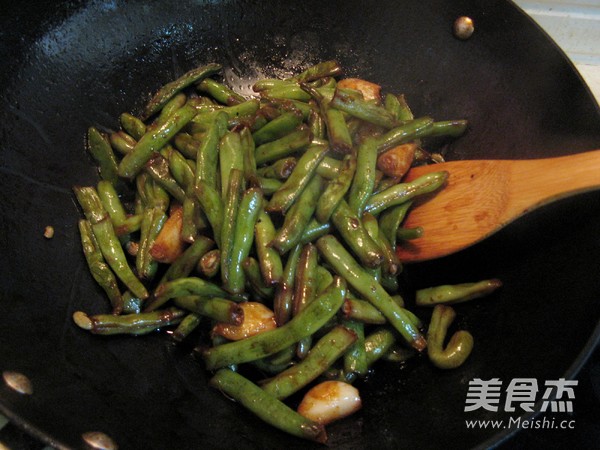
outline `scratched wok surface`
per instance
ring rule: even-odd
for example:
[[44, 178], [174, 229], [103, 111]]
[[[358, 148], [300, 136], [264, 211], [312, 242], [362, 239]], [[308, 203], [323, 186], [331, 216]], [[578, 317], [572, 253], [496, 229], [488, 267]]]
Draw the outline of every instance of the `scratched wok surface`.
[[[120, 112], [138, 112], [150, 95], [161, 85], [193, 67], [210, 62], [221, 62], [225, 81], [244, 94], [259, 76], [284, 76], [324, 59], [337, 58], [349, 74], [379, 82], [386, 92], [404, 93], [415, 113], [440, 119], [465, 118], [471, 122], [467, 135], [453, 143], [429, 142], [430, 148], [444, 151], [448, 159], [485, 158], [527, 158], [561, 155], [600, 147], [600, 115], [591, 95], [559, 49], [518, 9], [506, 1], [383, 0], [367, 7], [363, 2], [212, 1], [117, 1], [3, 2], [0, 24], [0, 270], [0, 371], [14, 370], [28, 375], [34, 386], [33, 396], [22, 396], [0, 385], [0, 411], [36, 437], [60, 448], [83, 448], [81, 433], [97, 430], [107, 433], [123, 448], [307, 448], [312, 446], [269, 427], [207, 385], [209, 375], [188, 346], [175, 346], [164, 333], [137, 338], [92, 336], [74, 327], [70, 315], [78, 309], [93, 313], [106, 311], [105, 299], [89, 274], [80, 248], [77, 225], [80, 215], [70, 189], [74, 184], [95, 184], [99, 177], [84, 148], [84, 134], [90, 124], [115, 129]], [[438, 448], [441, 442], [452, 449], [485, 446], [512, 438], [509, 431], [466, 430], [464, 419], [507, 419], [508, 412], [464, 411], [468, 382], [475, 378], [509, 380], [517, 377], [544, 380], [574, 376], [598, 339], [600, 238], [600, 197], [594, 192], [553, 204], [513, 224], [489, 240], [459, 254], [435, 262], [407, 267], [402, 276], [409, 304], [414, 288], [499, 276], [505, 287], [491, 298], [458, 306], [459, 324], [472, 332], [477, 345], [464, 367], [446, 372], [436, 370], [422, 358], [403, 367], [383, 363], [360, 387], [365, 405], [361, 412], [328, 428], [332, 448]], [[468, 42], [453, 39], [450, 25], [459, 14], [474, 18], [477, 32]], [[55, 226], [55, 238], [46, 241], [42, 235], [45, 225]]]

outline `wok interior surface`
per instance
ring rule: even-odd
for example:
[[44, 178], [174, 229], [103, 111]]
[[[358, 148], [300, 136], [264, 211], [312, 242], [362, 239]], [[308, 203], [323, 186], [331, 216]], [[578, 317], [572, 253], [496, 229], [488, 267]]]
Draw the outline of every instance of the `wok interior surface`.
[[[4, 279], [0, 289], [0, 370], [21, 371], [33, 381], [34, 394], [26, 397], [0, 386], [0, 411], [37, 436], [58, 447], [82, 447], [81, 433], [104, 430], [123, 448], [306, 448], [311, 445], [274, 430], [206, 385], [210, 376], [188, 346], [175, 346], [164, 333], [138, 337], [94, 337], [73, 326], [71, 314], [78, 309], [94, 314], [107, 311], [107, 302], [89, 274], [80, 248], [77, 221], [80, 215], [70, 187], [97, 183], [98, 175], [84, 148], [84, 134], [90, 125], [116, 130], [120, 112], [137, 112], [157, 88], [195, 66], [210, 62], [222, 63], [225, 82], [246, 95], [255, 79], [267, 76], [286, 76], [325, 59], [338, 59], [351, 75], [378, 82], [386, 92], [404, 93], [416, 115], [431, 115], [438, 120], [464, 118], [470, 121], [469, 133], [450, 145], [440, 144], [448, 159], [529, 158], [561, 155], [600, 147], [600, 113], [589, 92], [560, 51], [528, 18], [507, 1], [381, 1], [368, 6], [360, 1], [331, 2], [185, 1], [117, 1], [23, 2], [2, 5], [0, 55], [5, 63], [0, 70], [0, 193], [0, 269]], [[487, 241], [452, 257], [406, 268], [402, 276], [407, 294], [418, 287], [499, 277], [505, 286], [490, 298], [456, 307], [460, 323], [475, 336], [474, 352], [462, 368], [446, 372], [435, 370], [423, 357], [402, 367], [382, 362], [361, 386], [364, 407], [357, 415], [327, 427], [332, 448], [438, 448], [441, 442], [453, 449], [493, 443], [504, 437], [489, 429], [466, 429], [464, 419], [504, 419], [508, 412], [463, 412], [468, 384], [473, 378], [510, 380], [518, 376], [543, 380], [572, 376], [598, 338], [600, 238], [600, 195], [592, 192], [552, 204], [511, 225]], [[474, 36], [465, 42], [452, 38], [451, 23], [460, 15], [472, 16], [477, 27]], [[56, 228], [53, 240], [42, 237], [46, 224]]]

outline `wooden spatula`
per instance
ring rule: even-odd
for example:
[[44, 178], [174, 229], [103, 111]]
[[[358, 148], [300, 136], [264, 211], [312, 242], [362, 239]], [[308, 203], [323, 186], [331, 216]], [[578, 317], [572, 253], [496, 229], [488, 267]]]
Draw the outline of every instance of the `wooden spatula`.
[[441, 257], [461, 250], [484, 239], [527, 212], [561, 198], [600, 187], [600, 150], [560, 157], [525, 160], [471, 160], [457, 161], [412, 168], [407, 176], [408, 181], [426, 173], [446, 170], [449, 174], [447, 184], [443, 189], [421, 203], [416, 203], [405, 222], [406, 227], [422, 226], [424, 230], [423, 237], [398, 244], [398, 254], [403, 262], [417, 262]]

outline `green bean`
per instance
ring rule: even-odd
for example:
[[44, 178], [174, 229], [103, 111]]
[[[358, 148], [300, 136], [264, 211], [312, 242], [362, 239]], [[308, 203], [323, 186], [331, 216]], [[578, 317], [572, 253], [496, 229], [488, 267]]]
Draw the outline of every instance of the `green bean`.
[[193, 185], [195, 179], [194, 172], [183, 155], [178, 150], [174, 150], [170, 152], [168, 159], [169, 170], [176, 182], [187, 192]]
[[350, 319], [356, 321], [360, 321], [369, 324], [382, 324], [386, 323], [386, 319], [380, 311], [370, 303], [366, 301], [354, 298], [346, 298], [342, 310], [345, 319]]
[[199, 211], [201, 211], [198, 202], [195, 198], [186, 195], [182, 207], [183, 213], [181, 237], [184, 242], [191, 243], [195, 241], [198, 234], [198, 227], [199, 229], [197, 218]]
[[336, 326], [319, 340], [303, 360], [299, 363], [294, 365], [270, 379], [261, 385], [262, 389], [272, 395], [281, 400], [285, 399], [313, 381], [320, 375], [326, 371], [357, 339], [356, 333], [349, 329], [343, 326]]
[[209, 78], [205, 78], [195, 86], [198, 90], [207, 94], [219, 102], [226, 105], [235, 105], [247, 101], [244, 97], [236, 93], [228, 87]]
[[396, 121], [404, 121], [400, 118], [402, 114], [402, 107], [399, 99], [395, 94], [387, 93], [384, 98], [384, 105], [385, 109], [391, 113]]
[[276, 235], [276, 230], [270, 217], [263, 209], [259, 214], [255, 227], [255, 245], [261, 272], [265, 285], [270, 286], [278, 283], [281, 279], [283, 272], [283, 266], [281, 258], [278, 252], [269, 245]]
[[241, 125], [243, 121], [251, 121], [253, 117], [256, 113], [260, 105], [259, 99], [252, 99], [236, 105], [219, 108], [212, 111], [199, 113], [191, 122], [191, 130], [194, 132], [206, 129], [214, 119], [215, 115], [221, 114], [225, 113], [227, 120], [227, 127], [230, 128]]
[[287, 259], [280, 281], [277, 285], [273, 302], [273, 307], [277, 326], [281, 326], [288, 322], [292, 316], [293, 306], [293, 299], [295, 275], [296, 274], [298, 262], [302, 247], [302, 245], [296, 245], [289, 253]]
[[145, 166], [145, 169], [152, 179], [176, 199], [178, 202], [183, 203], [186, 195], [184, 190], [171, 175], [168, 161], [161, 154], [154, 154], [148, 161]]
[[468, 126], [468, 121], [464, 120], [451, 120], [445, 121], [434, 122], [433, 125], [426, 135], [427, 137], [442, 136], [447, 136], [455, 138], [459, 137], [464, 134]]
[[191, 334], [194, 330], [198, 328], [201, 323], [201, 316], [195, 313], [188, 313], [179, 324], [172, 334], [172, 338], [177, 342], [181, 342]]
[[112, 148], [121, 154], [125, 155], [133, 151], [137, 142], [138, 141], [128, 134], [123, 131], [117, 131], [109, 135], [109, 141]]
[[387, 328], [380, 327], [365, 338], [365, 346], [367, 361], [367, 365], [370, 367], [379, 359], [389, 352], [389, 351], [396, 340], [393, 332]]
[[444, 350], [443, 346], [448, 328], [454, 319], [456, 314], [453, 308], [449, 306], [439, 304], [434, 307], [428, 332], [427, 339], [429, 344], [428, 349], [428, 356], [431, 362], [437, 367], [441, 369], [450, 369], [455, 368], [463, 364], [470, 354], [473, 347], [473, 337], [467, 330], [460, 330], [454, 333]]
[[343, 71], [340, 65], [337, 61], [333, 60], [321, 62], [304, 70], [304, 71], [297, 75], [293, 77], [294, 80], [304, 82], [308, 82], [327, 77], [332, 77], [340, 75]]
[[158, 116], [150, 126], [149, 128], [152, 129], [159, 127], [165, 123], [175, 112], [185, 105], [187, 100], [187, 96], [183, 93], [178, 93], [167, 101], [162, 108]]
[[252, 257], [247, 257], [242, 262], [242, 267], [248, 284], [251, 290], [259, 300], [267, 300], [272, 298], [274, 292], [274, 288], [265, 284], [260, 270], [260, 266], [257, 260]]
[[93, 334], [107, 335], [122, 334], [130, 334], [137, 335], [146, 334], [169, 325], [177, 324], [182, 320], [185, 314], [183, 311], [172, 308], [166, 310], [149, 313], [132, 314], [115, 316], [115, 315], [102, 314], [89, 316], [83, 312], [78, 311], [73, 314], [73, 321], [81, 328], [89, 331]]
[[257, 170], [257, 175], [263, 177], [269, 178], [273, 178], [279, 180], [286, 180], [291, 174], [297, 164], [297, 159], [294, 157], [286, 157], [276, 161], [272, 164], [268, 166], [263, 167]]
[[398, 119], [404, 121], [414, 120], [414, 115], [409, 106], [404, 95], [402, 94], [397, 96], [398, 102], [399, 102]]
[[178, 132], [173, 141], [173, 143], [178, 150], [186, 157], [195, 160], [201, 143], [202, 142], [189, 134], [184, 132]]
[[397, 239], [404, 240], [409, 240], [416, 239], [422, 236], [423, 232], [424, 232], [424, 228], [420, 226], [412, 228], [408, 228], [402, 227], [398, 228], [396, 235]]
[[392, 246], [394, 250], [396, 248], [397, 232], [408, 211], [412, 205], [412, 201], [408, 201], [398, 205], [387, 209], [381, 213], [379, 220], [380, 232], [385, 236]]
[[170, 198], [167, 192], [146, 173], [145, 172], [139, 174], [136, 178], [136, 184], [138, 189], [138, 193], [142, 202], [141, 206], [146, 207], [156, 207], [166, 211], [170, 203]]
[[357, 164], [355, 172], [359, 176], [355, 176], [350, 187], [348, 194], [348, 202], [350, 209], [360, 217], [364, 211], [365, 207], [371, 196], [375, 185], [377, 156], [376, 149], [376, 141], [372, 139], [367, 139], [357, 148]]
[[249, 183], [253, 183], [257, 177], [256, 149], [250, 130], [246, 127], [240, 132], [240, 136], [241, 150], [242, 148], [244, 178]]
[[278, 230], [270, 245], [277, 250], [282, 255], [286, 253], [298, 244], [301, 240], [315, 210], [318, 197], [322, 189], [322, 178], [315, 174], [288, 212], [285, 216], [283, 224]]
[[342, 163], [338, 176], [327, 183], [325, 190], [318, 200], [315, 212], [315, 216], [318, 221], [322, 223], [328, 222], [332, 214], [350, 188], [356, 169], [357, 162], [355, 156], [351, 155], [346, 155]]
[[151, 131], [147, 131], [137, 143], [133, 150], [123, 157], [118, 167], [118, 174], [123, 177], [131, 179], [141, 170], [145, 163], [149, 160], [153, 153], [158, 151], [182, 128], [194, 117], [196, 111], [191, 105], [185, 105], [179, 109], [167, 119], [163, 125]]
[[204, 78], [211, 76], [221, 70], [221, 65], [217, 64], [208, 64], [208, 65], [196, 68], [187, 72], [183, 75], [175, 80], [168, 83], [161, 88], [153, 97], [146, 106], [144, 112], [142, 119], [145, 120], [157, 112], [175, 95], [186, 87], [198, 82]]
[[418, 306], [433, 306], [440, 303], [449, 304], [459, 303], [482, 297], [488, 295], [503, 285], [499, 279], [488, 279], [475, 282], [465, 283], [450, 285], [443, 285], [416, 290], [415, 301]]
[[225, 298], [215, 297], [205, 297], [201, 295], [188, 295], [175, 298], [173, 300], [176, 306], [178, 307], [212, 319], [218, 322], [234, 325], [241, 325], [244, 320], [244, 312], [238, 303]]
[[316, 241], [318, 238], [323, 236], [331, 232], [333, 228], [330, 222], [324, 223], [319, 223], [316, 219], [312, 218], [302, 233], [300, 243], [304, 243]]
[[[377, 219], [371, 213], [364, 213], [362, 219], [363, 223], [369, 234], [378, 246], [381, 251], [383, 258], [382, 266], [383, 274], [394, 276], [400, 271], [400, 262], [394, 248], [383, 233], [381, 233]], [[373, 229], [373, 234], [368, 230]], [[367, 227], [368, 222], [371, 228]]]
[[221, 232], [223, 221], [223, 210], [224, 208], [223, 201], [219, 192], [203, 180], [200, 180], [196, 186], [194, 191], [199, 203], [211, 226], [214, 239], [219, 248], [221, 245]]
[[429, 117], [423, 117], [411, 121], [390, 130], [379, 138], [377, 144], [377, 152], [381, 153], [401, 144], [411, 141], [424, 136], [433, 126], [433, 119]]
[[227, 130], [226, 120], [226, 115], [219, 111], [214, 117], [210, 125], [207, 135], [199, 147], [196, 159], [195, 182], [196, 190], [199, 186], [200, 182], [204, 182], [212, 189], [217, 189], [218, 159], [218, 154], [219, 142]]
[[[294, 295], [293, 316], [297, 315], [311, 302], [317, 297], [317, 276], [318, 256], [316, 247], [311, 242], [303, 246], [298, 262], [294, 284]], [[312, 343], [312, 336], [308, 336], [298, 342], [296, 354], [302, 360], [307, 355]]]
[[365, 211], [369, 212], [375, 216], [388, 208], [405, 202], [413, 199], [418, 196], [433, 192], [438, 189], [444, 184], [448, 177], [448, 172], [442, 171], [440, 172], [435, 172], [420, 176], [416, 179], [406, 183], [400, 183], [386, 190], [372, 196], [365, 207]]
[[240, 201], [244, 187], [243, 173], [238, 169], [232, 169], [228, 180], [227, 193], [225, 200], [221, 233], [222, 238], [220, 247], [221, 251], [221, 280], [224, 287], [229, 286], [230, 280], [230, 271], [232, 267], [232, 254], [236, 223], [240, 205]]
[[330, 104], [318, 90], [309, 86], [301, 82], [301, 87], [312, 96], [314, 100], [318, 103], [320, 111], [320, 115], [325, 123], [327, 131], [328, 141], [333, 152], [340, 154], [348, 154], [352, 152], [352, 139], [346, 121], [344, 113], [338, 109], [332, 108]]
[[361, 219], [355, 214], [351, 210], [345, 200], [342, 200], [330, 218], [344, 241], [358, 258], [363, 265], [369, 268], [375, 268], [379, 267], [383, 260], [383, 255], [380, 247], [369, 235]]
[[216, 276], [219, 271], [221, 257], [219, 249], [213, 249], [203, 255], [200, 259], [197, 266], [198, 272], [207, 278], [212, 278]]
[[112, 313], [116, 315], [122, 314], [123, 306], [123, 298], [119, 289], [116, 278], [110, 267], [106, 264], [98, 245], [95, 240], [90, 222], [82, 218], [79, 222], [80, 237], [85, 258], [93, 278], [104, 291], [107, 295], [112, 306]]
[[219, 161], [221, 189], [221, 193], [224, 199], [226, 197], [229, 184], [230, 174], [231, 170], [244, 171], [244, 156], [242, 146], [240, 133], [231, 131], [227, 131], [221, 139], [219, 147]]
[[256, 164], [261, 165], [291, 155], [296, 152], [304, 149], [310, 145], [311, 141], [311, 136], [310, 129], [302, 124], [298, 129], [279, 139], [257, 146], [255, 154]]
[[348, 374], [355, 374], [362, 377], [367, 375], [368, 369], [365, 346], [365, 342], [364, 323], [362, 322], [351, 320], [344, 320], [342, 324], [348, 329], [353, 331], [356, 336], [356, 340], [347, 350], [344, 355], [344, 371]]
[[268, 212], [276, 212], [284, 214], [292, 205], [301, 194], [303, 190], [314, 176], [316, 168], [328, 151], [328, 147], [317, 145], [311, 145], [299, 159], [293, 171], [280, 189], [274, 193], [266, 208]]
[[324, 289], [326, 289], [333, 280], [333, 275], [324, 267], [318, 264], [317, 269], [317, 285], [316, 289], [317, 295], [321, 293]]
[[250, 181], [250, 186], [260, 188], [265, 196], [269, 196], [274, 194], [283, 185], [282, 181], [276, 179], [263, 177], [256, 177]]
[[356, 261], [333, 235], [327, 235], [317, 240], [317, 246], [321, 254], [339, 275], [344, 277], [353, 288], [383, 313], [393, 327], [397, 329], [407, 342], [421, 352], [426, 346], [426, 341], [407, 315], [405, 309], [398, 306], [380, 284], [375, 281]]
[[257, 146], [279, 139], [287, 135], [296, 129], [302, 122], [302, 115], [299, 111], [296, 110], [292, 111], [287, 111], [283, 113], [269, 122], [264, 126], [252, 134], [254, 140]]
[[119, 228], [127, 219], [127, 213], [112, 182], [105, 180], [100, 180], [97, 187], [97, 192], [104, 208], [109, 215], [115, 228]]
[[300, 85], [296, 82], [288, 82], [290, 83], [278, 85], [268, 89], [261, 91], [261, 96], [269, 98], [280, 99], [295, 100], [303, 102], [308, 102], [311, 98], [309, 94], [302, 89]]
[[358, 118], [370, 123], [381, 126], [388, 129], [394, 128], [397, 124], [395, 117], [388, 111], [384, 108], [374, 103], [365, 100], [359, 95], [353, 91], [346, 89], [336, 89], [332, 100], [330, 106]]
[[337, 178], [341, 169], [342, 161], [335, 159], [331, 157], [325, 156], [321, 161], [318, 166], [316, 170], [317, 173], [324, 178], [329, 180]]
[[142, 299], [148, 298], [148, 293], [145, 287], [135, 275], [129, 266], [125, 255], [107, 213], [103, 209], [101, 202], [96, 191], [93, 187], [79, 187], [77, 186], [73, 188], [77, 198], [84, 211], [86, 218], [90, 221], [93, 233], [104, 258], [117, 277], [137, 296]]
[[134, 139], [138, 140], [145, 134], [146, 130], [146, 126], [144, 122], [140, 119], [134, 116], [129, 113], [122, 113], [120, 116], [120, 124], [124, 131]]
[[123, 300], [123, 307], [122, 314], [139, 314], [142, 310], [142, 306], [143, 300], [135, 296], [129, 291], [125, 291], [122, 296]]
[[[377, 329], [365, 337], [364, 346], [365, 350], [366, 364], [369, 369], [377, 360], [378, 360], [385, 356], [392, 348], [396, 341], [396, 338], [394, 333], [386, 327], [378, 327]], [[344, 381], [351, 383], [355, 381], [357, 377], [357, 373], [347, 372], [343, 370], [339, 373], [339, 378]]]
[[309, 103], [311, 110], [307, 120], [309, 127], [314, 138], [318, 138], [323, 139], [326, 137], [326, 127], [324, 118], [320, 115], [320, 109], [312, 99]]
[[286, 369], [290, 366], [290, 362], [280, 363], [275, 363], [271, 361], [271, 357], [253, 361], [250, 364], [257, 368], [261, 372], [265, 374], [277, 374]]
[[210, 381], [210, 385], [242, 404], [247, 409], [267, 423], [294, 436], [301, 438], [324, 443], [327, 439], [324, 427], [305, 418], [274, 397], [270, 395], [241, 375], [228, 369], [220, 369]]
[[[368, 214], [363, 214], [362, 219], [362, 225], [364, 229], [369, 237], [371, 239], [379, 246], [377, 242], [379, 231], [376, 219], [374, 220], [368, 220], [374, 217]], [[365, 267], [365, 271], [371, 275], [377, 282], [381, 283], [382, 277], [382, 264], [381, 264], [375, 267]], [[379, 248], [380, 252], [381, 250], [382, 263], [384, 262], [384, 256], [383, 251]]]
[[399, 183], [402, 180], [398, 177], [390, 177], [385, 175], [381, 171], [377, 170], [376, 173], [376, 185], [374, 188], [372, 193], [373, 195], [389, 188]]
[[252, 87], [254, 92], [259, 92], [280, 86], [289, 85], [291, 81], [277, 78], [266, 78], [262, 79], [256, 81]]
[[118, 180], [118, 166], [117, 161], [110, 144], [104, 135], [94, 127], [89, 127], [87, 135], [87, 144], [88, 150], [98, 165], [101, 178], [115, 184]]
[[337, 276], [331, 286], [312, 302], [302, 311], [285, 324], [279, 327], [250, 337], [246, 339], [221, 345], [207, 349], [203, 354], [207, 369], [212, 370], [232, 364], [237, 364], [251, 361], [273, 355], [304, 338], [313, 334], [333, 317], [342, 304], [346, 293], [346, 287], [344, 281]]
[[149, 280], [153, 278], [158, 268], [158, 263], [153, 259], [150, 251], [155, 240], [167, 219], [167, 216], [161, 208], [153, 207], [145, 209], [142, 220], [140, 235], [139, 249], [136, 258], [136, 267], [138, 275], [142, 278]]
[[231, 250], [231, 264], [229, 268], [229, 282], [226, 288], [232, 293], [238, 294], [243, 292], [244, 288], [245, 278], [241, 263], [249, 255], [254, 239], [254, 227], [262, 208], [262, 193], [259, 189], [251, 188], [244, 192], [240, 201], [239, 210], [236, 219], [233, 243]]
[[210, 239], [204, 236], [199, 236], [184, 252], [176, 261], [169, 266], [162, 278], [159, 286], [168, 281], [187, 277], [197, 265], [198, 262], [204, 254], [212, 249], [215, 243]]
[[306, 102], [293, 100], [289, 99], [281, 99], [275, 98], [263, 97], [263, 102], [270, 106], [280, 109], [282, 112], [289, 111], [298, 111], [302, 114], [303, 120], [307, 121], [312, 109], [310, 105]]
[[153, 298], [145, 305], [144, 311], [148, 312], [152, 311], [161, 306], [169, 300], [173, 298], [195, 295], [205, 297], [220, 297], [229, 298], [229, 294], [216, 284], [197, 277], [187, 277], [174, 279], [161, 283], [154, 292]]

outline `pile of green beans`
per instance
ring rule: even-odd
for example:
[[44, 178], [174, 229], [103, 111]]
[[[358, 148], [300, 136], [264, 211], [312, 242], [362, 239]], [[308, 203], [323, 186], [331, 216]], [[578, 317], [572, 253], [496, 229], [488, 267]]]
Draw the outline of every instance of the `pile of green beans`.
[[[111, 310], [92, 316], [78, 310], [72, 318], [79, 327], [96, 334], [145, 334], [170, 326], [174, 340], [200, 339], [199, 329], [221, 324], [244, 326], [244, 302], [260, 302], [272, 311], [276, 327], [234, 342], [213, 334], [202, 355], [207, 370], [217, 371], [211, 383], [276, 427], [300, 437], [322, 442], [327, 438], [323, 426], [301, 416], [283, 401], [290, 395], [321, 379], [333, 378], [350, 384], [366, 376], [377, 360], [400, 361], [425, 350], [438, 368], [452, 368], [464, 363], [473, 345], [473, 337], [464, 330], [454, 335], [447, 349], [443, 348], [446, 331], [455, 314], [449, 304], [489, 294], [501, 285], [496, 279], [419, 291], [415, 308], [435, 306], [432, 322], [428, 327], [399, 295], [398, 276], [403, 266], [395, 251], [398, 240], [420, 235], [424, 228], [406, 229], [401, 226], [414, 199], [442, 188], [448, 173], [435, 172], [409, 182], [379, 166], [380, 156], [402, 144], [414, 143], [417, 150], [409, 155], [408, 165], [434, 163], [442, 158], [422, 149], [429, 136], [457, 138], [468, 128], [465, 120], [434, 121], [431, 117], [414, 117], [402, 95], [387, 94], [374, 99], [364, 96], [359, 83], [338, 85], [342, 69], [336, 61], [325, 61], [287, 79], [263, 79], [254, 84], [255, 96], [247, 99], [216, 79], [222, 67], [214, 63], [192, 70], [161, 88], [138, 116], [123, 112], [118, 130], [104, 132], [92, 126], [87, 133], [87, 147], [100, 169], [98, 185], [73, 187], [84, 216], [79, 223], [82, 247], [92, 275], [109, 299]], [[243, 375], [246, 364], [265, 374], [265, 380], [249, 380]]]

